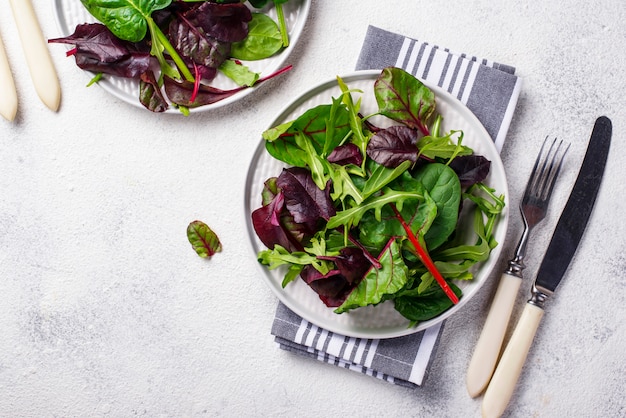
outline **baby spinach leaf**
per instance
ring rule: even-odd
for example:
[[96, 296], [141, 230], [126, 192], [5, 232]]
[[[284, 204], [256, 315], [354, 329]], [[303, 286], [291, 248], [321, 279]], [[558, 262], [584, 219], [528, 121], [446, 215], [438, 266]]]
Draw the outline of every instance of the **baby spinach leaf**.
[[187, 237], [193, 248], [200, 257], [205, 258], [213, 256], [216, 252], [220, 252], [222, 250], [222, 246], [218, 237], [206, 224], [201, 221], [197, 220], [190, 223], [187, 229]]
[[415, 177], [424, 187], [437, 206], [437, 215], [424, 238], [431, 250], [438, 247], [446, 241], [452, 232], [456, 229], [456, 225], [460, 206], [461, 194], [460, 182], [454, 171], [446, 165], [437, 163], [428, 164], [418, 170]]
[[[408, 319], [415, 322], [425, 321], [433, 318], [439, 315], [448, 309], [453, 305], [452, 301], [448, 298], [439, 286], [431, 286], [428, 291], [419, 296], [400, 296], [394, 299], [394, 303], [395, 309]], [[452, 283], [448, 283], [456, 295], [460, 298], [462, 294], [462, 290]]]
[[236, 59], [252, 61], [264, 59], [272, 56], [282, 49], [283, 45], [281, 33], [278, 26], [269, 16], [259, 13], [252, 13], [252, 19], [248, 25], [248, 34], [243, 41], [232, 43], [231, 56]]

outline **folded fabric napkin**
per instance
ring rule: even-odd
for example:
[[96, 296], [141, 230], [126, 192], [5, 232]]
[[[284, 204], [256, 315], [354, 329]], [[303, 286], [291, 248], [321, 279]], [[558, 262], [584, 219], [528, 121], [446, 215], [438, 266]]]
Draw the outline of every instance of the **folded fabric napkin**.
[[[400, 67], [421, 79], [445, 89], [467, 106], [482, 123], [494, 141], [497, 149], [501, 151], [520, 92], [521, 80], [514, 73], [513, 67], [461, 54], [457, 54], [430, 44], [370, 26], [367, 31], [361, 52], [356, 66], [357, 70], [380, 69], [390, 66]], [[391, 339], [367, 339], [353, 338], [333, 333], [318, 327], [289, 310], [285, 305], [279, 303], [271, 331], [280, 348], [348, 369], [366, 374], [401, 386], [416, 387], [423, 383], [437, 348], [444, 323], [410, 335]]]

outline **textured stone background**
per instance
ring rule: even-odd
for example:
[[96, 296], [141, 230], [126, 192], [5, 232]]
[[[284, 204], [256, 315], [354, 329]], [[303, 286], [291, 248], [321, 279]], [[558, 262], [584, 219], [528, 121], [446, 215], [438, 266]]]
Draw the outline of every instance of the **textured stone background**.
[[[497, 283], [498, 273], [447, 326], [425, 387], [413, 391], [279, 351], [269, 334], [276, 301], [261, 279], [249, 247], [242, 206], [246, 170], [262, 131], [284, 105], [313, 85], [354, 69], [367, 24], [515, 66], [525, 83], [502, 156], [509, 180], [511, 202], [518, 201], [538, 147], [547, 134], [573, 143], [547, 220], [534, 232], [526, 277], [532, 277], [576, 176], [595, 117], [606, 113], [614, 122], [614, 139], [605, 178], [590, 225], [564, 282], [550, 302], [509, 410], [511, 417], [626, 417], [624, 394], [626, 362], [624, 221], [625, 111], [626, 6], [617, 0], [533, 2], [451, 1], [315, 1], [298, 50], [289, 60], [296, 69], [237, 104], [188, 118], [152, 114], [121, 102], [98, 87], [84, 88], [88, 79], [59, 48], [51, 48], [64, 91], [60, 112], [48, 112], [34, 94], [9, 9], [0, 14], [0, 28], [19, 88], [20, 109], [16, 123], [0, 122], [0, 417], [91, 416], [415, 416], [468, 417], [480, 415], [480, 399], [470, 399], [464, 387], [465, 371]], [[193, 219], [203, 219], [220, 235], [225, 251], [207, 262], [191, 251], [184, 230]], [[35, 7], [47, 38], [59, 36], [52, 1], [37, 0]], [[522, 226], [514, 206], [501, 268], [513, 250]], [[525, 282], [514, 316], [518, 317], [531, 282]]]

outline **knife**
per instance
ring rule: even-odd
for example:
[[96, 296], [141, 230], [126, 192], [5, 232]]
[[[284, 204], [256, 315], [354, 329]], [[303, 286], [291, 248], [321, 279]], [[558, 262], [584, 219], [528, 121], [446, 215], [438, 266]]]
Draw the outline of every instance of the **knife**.
[[0, 40], [0, 113], [7, 121], [13, 121], [16, 115], [18, 104], [17, 92], [4, 46], [1, 37]]
[[518, 323], [499, 362], [485, 394], [482, 406], [483, 417], [499, 417], [506, 409], [544, 312], [544, 303], [554, 292], [564, 275], [581, 239], [594, 205], [601, 182], [610, 146], [612, 131], [612, 122], [603, 115], [596, 120], [583, 162], [570, 196], [560, 217], [545, 255], [538, 271], [531, 293], [531, 298], [525, 306]]
[[32, 5], [31, 0], [10, 0], [12, 10], [30, 73], [36, 91], [43, 103], [53, 111], [57, 111], [60, 103], [61, 92], [59, 80], [48, 49]]

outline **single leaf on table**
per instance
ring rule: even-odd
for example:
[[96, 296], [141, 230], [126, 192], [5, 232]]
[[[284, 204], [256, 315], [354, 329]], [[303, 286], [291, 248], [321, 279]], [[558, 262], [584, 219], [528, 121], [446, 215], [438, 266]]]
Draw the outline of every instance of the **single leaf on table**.
[[190, 223], [187, 229], [187, 237], [193, 248], [200, 257], [205, 258], [213, 256], [216, 252], [221, 252], [222, 246], [218, 236], [202, 221], [197, 220]]
[[429, 135], [428, 122], [435, 109], [435, 94], [420, 81], [404, 70], [394, 67], [386, 67], [374, 83], [374, 92], [379, 108], [379, 113], [393, 120], [404, 124], [411, 128], [418, 129], [425, 135]]

